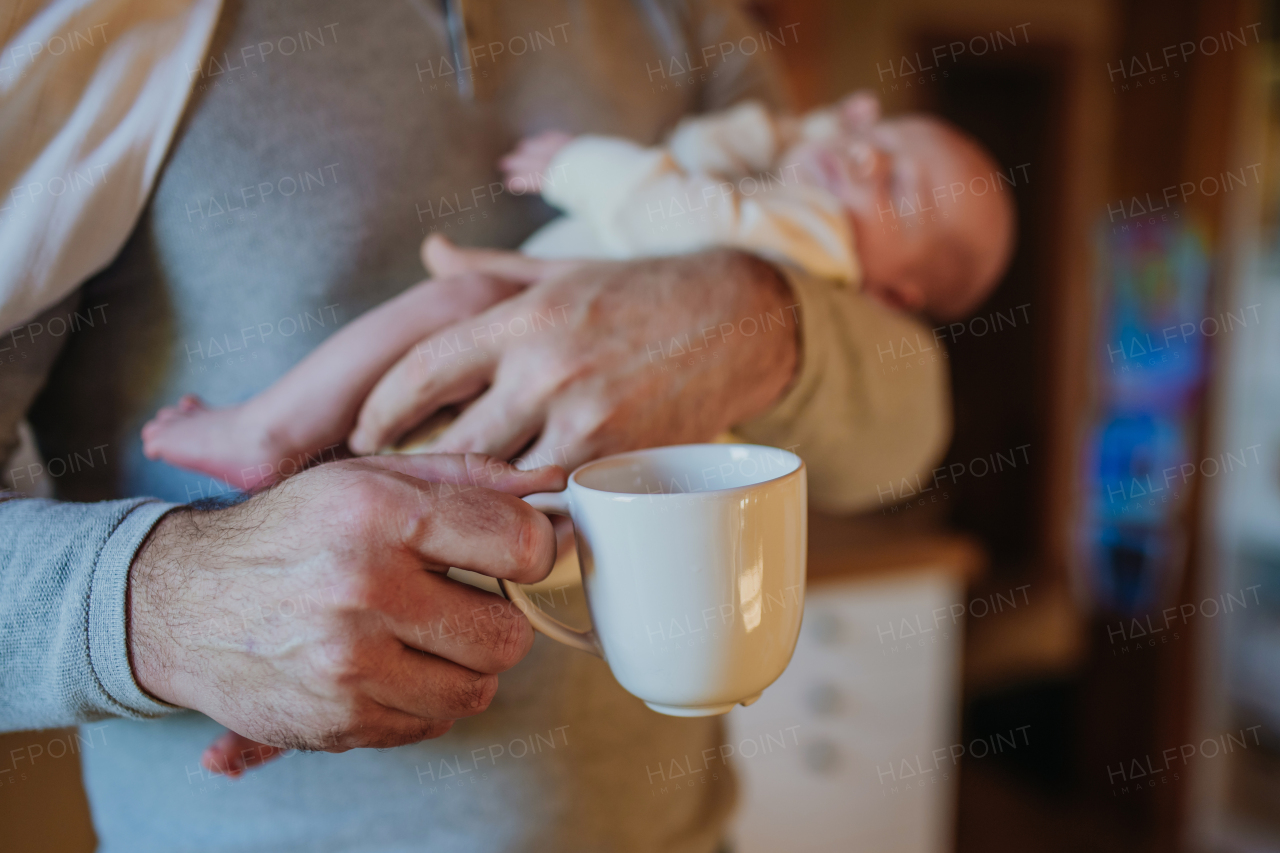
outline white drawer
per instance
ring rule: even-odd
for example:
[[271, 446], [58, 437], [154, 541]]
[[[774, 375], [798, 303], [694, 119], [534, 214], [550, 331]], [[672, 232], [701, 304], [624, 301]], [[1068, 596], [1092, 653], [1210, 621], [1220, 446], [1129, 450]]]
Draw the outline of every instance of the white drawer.
[[753, 707], [735, 709], [727, 719], [744, 792], [733, 833], [735, 853], [797, 853], [862, 850], [884, 853], [940, 853], [951, 847], [957, 766], [934, 752], [957, 741], [962, 620], [937, 612], [963, 600], [963, 586], [952, 572], [921, 570], [884, 580], [817, 586], [809, 590], [803, 632], [789, 668]]

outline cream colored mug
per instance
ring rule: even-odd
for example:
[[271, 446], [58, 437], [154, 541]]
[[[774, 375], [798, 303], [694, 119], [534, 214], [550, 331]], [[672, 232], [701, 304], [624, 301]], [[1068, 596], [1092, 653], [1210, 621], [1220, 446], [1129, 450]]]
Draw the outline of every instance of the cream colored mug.
[[501, 591], [527, 615], [534, 628], [554, 640], [604, 658], [621, 685], [657, 712], [679, 716], [723, 715], [737, 704], [750, 704], [783, 672], [791, 658], [800, 629], [805, 587], [807, 535], [806, 471], [802, 459], [786, 450], [745, 444], [702, 444], [654, 448], [601, 458], [575, 469], [564, 492], [534, 494], [524, 499], [540, 511], [568, 516], [573, 521], [586, 598], [593, 628], [584, 631], [567, 626], [540, 610], [518, 584], [500, 580]]

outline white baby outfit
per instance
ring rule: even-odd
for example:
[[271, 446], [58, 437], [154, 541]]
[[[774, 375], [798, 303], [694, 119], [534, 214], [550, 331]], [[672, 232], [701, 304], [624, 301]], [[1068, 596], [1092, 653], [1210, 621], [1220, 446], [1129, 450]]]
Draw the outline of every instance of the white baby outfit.
[[772, 116], [760, 103], [749, 101], [724, 111], [681, 121], [664, 147], [646, 148], [625, 139], [591, 135], [579, 136], [559, 151], [537, 186], [545, 200], [566, 214], [533, 233], [521, 250], [534, 257], [624, 259], [691, 252], [718, 245], [741, 248], [776, 261], [789, 262], [815, 275], [856, 286], [860, 276], [851, 228], [840, 202], [826, 190], [804, 182], [804, 173], [790, 153], [800, 144], [831, 141], [839, 132], [838, 119], [832, 110], [817, 111], [797, 120]]

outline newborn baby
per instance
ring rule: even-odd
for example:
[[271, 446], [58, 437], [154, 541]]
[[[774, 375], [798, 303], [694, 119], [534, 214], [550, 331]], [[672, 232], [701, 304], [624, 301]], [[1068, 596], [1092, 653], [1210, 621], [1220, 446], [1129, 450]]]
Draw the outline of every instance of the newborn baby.
[[532, 186], [566, 215], [537, 231], [521, 248], [524, 253], [543, 258], [601, 257], [618, 259], [693, 251], [712, 245], [732, 245], [861, 288], [888, 304], [946, 322], [964, 316], [990, 292], [1008, 259], [1013, 243], [1013, 206], [996, 179], [997, 166], [978, 144], [945, 123], [922, 115], [884, 120], [875, 96], [858, 92], [837, 105], [798, 118], [771, 116], [759, 103], [747, 102], [724, 112], [682, 121], [663, 148], [645, 148], [623, 139], [552, 132], [529, 138], [504, 160], [508, 188], [517, 193]]
[[[947, 321], [966, 315], [991, 291], [1009, 258], [1013, 240], [1013, 211], [1009, 196], [994, 185], [995, 162], [973, 141], [940, 120], [922, 116], [882, 119], [875, 97], [857, 93], [837, 105], [799, 117], [776, 117], [754, 102], [680, 123], [664, 147], [646, 148], [623, 139], [546, 133], [526, 139], [501, 164], [513, 193], [533, 187], [566, 214], [538, 230], [521, 249], [540, 258], [630, 258], [691, 252], [717, 245], [739, 247], [864, 291], [892, 306]], [[239, 405], [212, 410], [190, 395], [160, 413], [142, 429], [146, 456], [209, 474], [247, 491], [263, 487], [324, 449], [348, 441], [362, 403], [381, 376], [424, 336], [474, 314], [517, 292], [519, 284], [480, 277], [469, 291], [425, 281], [343, 327], [266, 391]], [[424, 261], [437, 277], [454, 273], [450, 243], [434, 236], [423, 245]], [[358, 454], [380, 451], [353, 440], [350, 448]], [[979, 177], [986, 193], [970, 192]]]

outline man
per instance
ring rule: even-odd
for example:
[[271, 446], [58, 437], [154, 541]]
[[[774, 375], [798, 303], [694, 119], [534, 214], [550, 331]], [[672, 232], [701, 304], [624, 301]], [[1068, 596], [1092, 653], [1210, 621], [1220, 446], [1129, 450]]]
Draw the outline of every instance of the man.
[[[152, 198], [116, 261], [34, 322], [40, 329], [91, 311], [104, 320], [70, 334], [30, 336], [0, 374], [4, 434], [28, 416], [61, 499], [85, 504], [14, 498], [1, 504], [0, 722], [11, 730], [110, 719], [81, 762], [102, 850], [713, 850], [720, 844], [734, 795], [730, 771], [678, 792], [655, 789], [651, 768], [718, 749], [720, 720], [662, 718], [620, 689], [602, 662], [538, 639], [502, 601], [443, 577], [447, 565], [532, 582], [549, 571], [554, 551], [549, 524], [512, 497], [561, 485], [557, 468], [520, 473], [478, 455], [328, 461], [236, 506], [205, 509], [226, 487], [143, 458], [137, 431], [160, 406], [189, 391], [215, 404], [241, 399], [270, 383], [339, 324], [420, 279], [416, 248], [426, 232], [441, 231], [463, 245], [513, 246], [551, 214], [532, 200], [492, 191], [496, 161], [519, 135], [547, 127], [613, 133], [652, 143], [682, 115], [752, 97], [776, 104], [779, 95], [760, 29], [721, 3], [592, 2], [392, 3], [291, 2], [226, 6], [205, 64]], [[945, 378], [936, 364], [888, 375], [875, 354], [919, 327], [860, 297], [738, 252], [716, 252], [630, 264], [593, 264], [545, 277], [493, 311], [565, 318], [548, 333], [492, 345], [495, 370], [545, 364], [533, 403], [549, 414], [543, 448], [567, 469], [602, 451], [710, 438], [728, 425], [748, 440], [794, 447], [809, 462], [814, 504], [846, 510], [874, 496], [875, 486], [927, 466], [947, 439]], [[228, 783], [197, 764], [221, 724], [269, 744], [307, 748]], [[755, 335], [725, 336], [702, 352], [675, 353], [670, 340], [781, 310], [801, 323]], [[477, 430], [470, 450], [491, 453], [506, 437]]]

